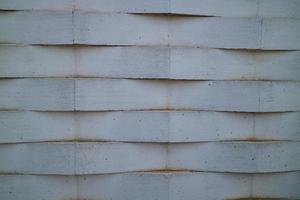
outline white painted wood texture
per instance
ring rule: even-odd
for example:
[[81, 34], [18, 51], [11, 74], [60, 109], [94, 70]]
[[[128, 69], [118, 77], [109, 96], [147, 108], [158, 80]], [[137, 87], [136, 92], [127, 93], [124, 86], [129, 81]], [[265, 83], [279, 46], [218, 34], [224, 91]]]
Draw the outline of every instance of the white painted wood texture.
[[[78, 143], [33, 143], [9, 145], [4, 144], [0, 145], [0, 156], [4, 162], [1, 162], [0, 167], [0, 173], [14, 173], [37, 174], [63, 174], [67, 175], [80, 174], [98, 174], [136, 171], [153, 170], [164, 168], [166, 153], [164, 146], [158, 144], [114, 143]], [[141, 158], [146, 159], [141, 162]]]
[[0, 108], [7, 110], [29, 110], [70, 111], [74, 110], [83, 111], [135, 110], [170, 109], [228, 111], [263, 112], [296, 111], [300, 110], [300, 82], [294, 82], [240, 81], [161, 81], [139, 80], [111, 79], [2, 79], [0, 82], [0, 93], [2, 97], [0, 100]]
[[72, 140], [85, 141], [113, 141], [136, 142], [169, 142], [173, 143], [180, 142], [226, 141], [233, 140], [247, 140], [251, 141], [260, 140], [275, 140], [300, 141], [300, 113], [296, 112], [272, 113], [242, 113], [194, 111], [173, 112], [163, 111], [133, 111], [111, 112], [40, 112], [0, 111], [0, 143], [7, 143], [37, 142], [48, 141], [68, 141]]
[[[52, 200], [54, 197], [56, 200], [73, 199], [96, 199], [100, 197], [103, 199], [128, 200], [138, 200], [142, 199], [149, 200], [157, 199], [168, 200], [178, 200], [183, 199], [187, 200], [202, 199], [210, 199], [215, 200], [224, 199], [247, 198], [255, 197], [279, 199], [300, 199], [300, 194], [298, 189], [300, 186], [300, 176], [298, 172], [267, 174], [242, 174], [220, 173], [208, 173], [204, 172], [198, 173], [192, 173], [187, 172], [183, 173], [134, 173], [106, 175], [78, 176], [45, 176], [23, 175], [0, 175], [0, 197], [3, 199], [26, 200], [38, 200], [42, 198], [46, 200]], [[35, 192], [27, 192], [29, 191], [37, 191]]]
[[75, 56], [74, 52], [71, 47], [40, 46], [27, 46], [5, 45], [0, 45], [0, 76], [3, 77], [65, 77], [74, 76], [75, 70]]
[[226, 2], [222, 0], [187, 0], [183, 1], [179, 0], [157, 0], [153, 1], [143, 0], [67, 0], [51, 0], [53, 1], [45, 0], [2, 0], [0, 3], [0, 9], [5, 10], [72, 10], [72, 9], [89, 11], [108, 12], [135, 13], [164, 13], [210, 16], [223, 16], [246, 17], [284, 17], [299, 18], [300, 16], [299, 12], [300, 4], [298, 0], [227, 0]]
[[89, 80], [85, 79], [77, 82], [76, 87], [76, 110], [119, 110], [154, 109], [176, 109], [228, 111], [268, 112], [285, 111], [295, 111], [300, 109], [300, 97], [299, 95], [300, 89], [298, 82], [267, 82], [223, 81], [208, 81], [200, 82], [178, 81], [171, 81], [167, 82], [163, 81], [151, 81], [108, 79]]
[[128, 143], [111, 143], [107, 142], [101, 143], [82, 142], [78, 143], [70, 142], [67, 143], [37, 143], [15, 144], [4, 144], [0, 145], [0, 155], [2, 162], [0, 164], [0, 173], [7, 173], [38, 174], [61, 174], [65, 175], [88, 174], [98, 174], [140, 171], [167, 170], [183, 170], [200, 171], [223, 172], [256, 173], [296, 171], [300, 168], [300, 142], [228, 142], [181, 144], [150, 144]]
[[[198, 109], [222, 111], [254, 111], [258, 112], [275, 111], [292, 111], [299, 110], [299, 82], [271, 82], [215, 81], [190, 82], [184, 81], [171, 81], [167, 82], [163, 81], [129, 80], [109, 79], [77, 79], [72, 80], [62, 79], [7, 79], [9, 80], [2, 79], [0, 87], [0, 93], [3, 97], [0, 101], [0, 108], [5, 109], [44, 110], [129, 110], [152, 109]], [[212, 93], [206, 93], [207, 89]], [[239, 98], [238, 102], [235, 101]]]
[[0, 9], [3, 10], [50, 10], [72, 10], [73, 0], [26, 0], [1, 0], [0, 3]]
[[214, 80], [300, 80], [300, 51], [295, 51], [226, 50], [218, 49], [192, 48], [146, 47], [106, 47], [84, 46], [75, 47], [30, 46], [0, 45], [0, 77], [90, 77], [139, 78], [162, 79]]
[[19, 12], [0, 12], [0, 26], [2, 27], [0, 33], [0, 43], [12, 43], [47, 44], [51, 45], [64, 44], [70, 44], [73, 42], [72, 35], [73, 37], [72, 12], [61, 12], [39, 11], [21, 11]]
[[197, 17], [154, 15], [110, 14], [87, 12], [60, 12], [38, 11], [21, 11], [19, 12], [2, 12], [0, 15], [0, 24], [3, 28], [0, 32], [0, 43], [7, 43], [36, 44], [78, 44], [101, 45], [159, 45], [188, 46], [237, 49], [269, 49], [296, 50], [300, 48], [300, 40], [298, 36], [300, 31], [300, 20], [288, 18], [280, 19], [274, 18], [270, 19], [250, 18], [218, 17]]
[[299, 18], [300, 16], [299, 12], [300, 6], [300, 2], [297, 0], [229, 0], [225, 1], [221, 0], [183, 0], [185, 1], [177, 0], [171, 0], [171, 9], [172, 13], [185, 14], [213, 16], [223, 16], [246, 17], [284, 17]]
[[[75, 30], [81, 29], [75, 33], [75, 42], [81, 44], [116, 45], [164, 45], [187, 46], [239, 49], [300, 49], [300, 44], [298, 34], [300, 30], [300, 21], [296, 19], [270, 19], [248, 18], [192, 17], [152, 16], [121, 14], [106, 14], [79, 12], [75, 17]], [[278, 34], [277, 30], [280, 30]]]
[[0, 82], [0, 109], [9, 110], [19, 109], [22, 110], [55, 110], [59, 111], [68, 110], [74, 110], [74, 92], [75, 88], [73, 80], [49, 79], [1, 79]]
[[300, 0], [294, 0], [128, 0], [25, 0], [0, 0], [0, 200], [54, 200], [76, 199], [131, 200], [149, 199], [166, 200], [212, 200], [249, 198], [288, 199], [300, 199], [300, 122], [300, 55]]

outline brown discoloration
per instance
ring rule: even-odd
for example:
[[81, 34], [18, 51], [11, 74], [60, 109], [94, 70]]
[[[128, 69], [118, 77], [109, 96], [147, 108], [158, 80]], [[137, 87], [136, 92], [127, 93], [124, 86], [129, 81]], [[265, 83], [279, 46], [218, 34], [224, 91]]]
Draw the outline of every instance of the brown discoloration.
[[253, 197], [251, 198], [237, 198], [223, 199], [226, 200], [292, 200], [294, 199], [280, 198], [273, 198], [263, 197], [261, 198], [257, 197]]

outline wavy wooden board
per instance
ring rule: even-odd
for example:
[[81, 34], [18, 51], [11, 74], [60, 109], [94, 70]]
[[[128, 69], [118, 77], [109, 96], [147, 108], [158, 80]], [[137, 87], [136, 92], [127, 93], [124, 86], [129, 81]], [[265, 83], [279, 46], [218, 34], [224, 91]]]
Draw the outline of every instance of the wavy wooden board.
[[248, 113], [208, 112], [203, 111], [197, 112], [178, 112], [136, 111], [132, 112], [128, 111], [118, 112], [25, 112], [12, 111], [0, 111], [0, 143], [42, 142], [40, 141], [65, 141], [69, 140], [88, 141], [113, 141], [136, 142], [191, 142], [235, 140], [289, 140], [300, 141], [300, 113], [296, 112], [286, 113], [264, 113], [260, 114]]
[[197, 17], [153, 15], [142, 15], [81, 12], [77, 11], [73, 14], [70, 12], [55, 12], [43, 11], [37, 12], [24, 11], [22, 12], [5, 12], [1, 13], [0, 24], [3, 28], [0, 33], [0, 43], [43, 44], [78, 44], [101, 45], [156, 45], [189, 46], [204, 47], [238, 49], [271, 49], [296, 50], [300, 48], [300, 40], [298, 36], [300, 31], [300, 19], [273, 19], [218, 17]]
[[0, 109], [9, 110], [19, 109], [21, 110], [25, 109], [34, 110], [55, 110], [59, 111], [68, 110], [74, 110], [74, 91], [75, 89], [73, 80], [63, 79], [65, 80], [59, 79], [2, 79], [0, 82]]
[[80, 13], [75, 14], [75, 18], [79, 19], [75, 21], [76, 30], [79, 26], [82, 31], [76, 33], [75, 37], [75, 42], [81, 44], [116, 45], [160, 45], [199, 46], [222, 48], [240, 48], [253, 49], [260, 48], [261, 34], [261, 23], [259, 19], [241, 18], [226, 18], [184, 17], [154, 16], [119, 14]]
[[171, 109], [175, 109], [227, 111], [266, 112], [297, 111], [300, 109], [300, 89], [299, 82], [278, 82], [256, 81], [177, 81], [141, 80], [111, 79], [2, 79], [0, 82], [0, 94], [2, 97], [0, 100], [0, 109], [8, 110], [21, 109], [19, 110], [70, 111], [74, 110], [83, 111], [127, 110]]
[[[112, 173], [156, 169], [160, 169], [164, 167], [165, 161], [166, 151], [164, 146], [157, 144], [145, 144], [113, 143], [27, 143], [29, 144], [0, 145], [0, 156], [3, 161], [0, 165], [0, 172], [5, 173], [46, 174], [63, 174], [67, 175], [80, 174], [95, 174]], [[143, 157], [143, 161], [139, 160]]]
[[299, 12], [300, 6], [300, 2], [297, 0], [258, 0], [254, 1], [248, 0], [229, 0], [225, 1], [219, 0], [187, 0], [183, 1], [179, 0], [171, 0], [171, 12], [181, 14], [203, 15], [212, 16], [223, 16], [246, 17], [284, 17], [299, 18], [300, 16]]
[[176, 19], [171, 20], [170, 25], [170, 44], [182, 46], [203, 46], [217, 48], [242, 49], [299, 49], [300, 45], [300, 40], [298, 36], [300, 31], [300, 21], [295, 19], [269, 19], [247, 18], [193, 18], [189, 17], [183, 18], [178, 17], [176, 21]]
[[1, 199], [12, 200], [38, 200], [42, 198], [46, 200], [82, 199], [125, 200], [138, 200], [143, 199], [147, 200], [160, 199], [164, 199], [181, 200], [179, 199], [192, 200], [204, 199], [213, 200], [244, 198], [256, 197], [265, 198], [270, 198], [299, 199], [300, 195], [299, 191], [300, 183], [299, 181], [300, 177], [299, 172], [287, 173], [255, 174], [205, 173], [135, 173], [107, 175], [79, 176], [45, 176], [23, 175], [0, 175], [0, 195]]
[[91, 11], [110, 12], [133, 13], [161, 13], [184, 14], [192, 15], [215, 16], [253, 17], [284, 17], [299, 18], [300, 16], [299, 12], [300, 4], [298, 0], [258, 0], [254, 1], [248, 0], [228, 0], [225, 2], [222, 0], [187, 0], [183, 1], [179, 0], [157, 0], [153, 1], [141, 0], [83, 0], [59, 0], [54, 1], [42, 0], [2, 0], [0, 3], [0, 9], [7, 10], [38, 10], [42, 9], [51, 10], [69, 10], [73, 9]]
[[287, 142], [283, 143], [271, 142], [254, 143], [244, 142], [225, 142], [221, 143], [204, 143], [184, 144], [168, 145], [168, 165], [170, 168], [181, 169], [187, 169], [203, 171], [239, 172], [255, 173], [256, 172], [268, 172], [291, 171], [296, 171], [300, 169], [300, 143]]
[[39, 46], [26, 46], [4, 45], [0, 45], [0, 76], [3, 77], [65, 77], [74, 76], [75, 70], [75, 53], [72, 47]]
[[0, 10], [71, 10], [73, 5], [73, 0], [26, 0], [1, 0], [0, 5]]
[[0, 163], [0, 173], [7, 173], [38, 174], [59, 174], [64, 175], [87, 174], [98, 174], [115, 173], [136, 171], [173, 170], [209, 171], [218, 172], [260, 173], [269, 172], [278, 172], [295, 171], [300, 170], [300, 147], [299, 142], [217, 142], [185, 144], [172, 144], [108, 143], [93, 143], [87, 142], [77, 143], [70, 142], [66, 143], [37, 143], [15, 144], [0, 144], [0, 157], [3, 162]]
[[0, 45], [0, 77], [72, 77], [76, 76], [83, 77], [147, 78], [164, 79], [214, 80], [300, 80], [300, 51], [263, 51], [241, 50], [202, 49], [198, 48], [138, 47], [104, 47], [84, 46], [78, 47], [22, 46]]
[[298, 82], [282, 82], [238, 81], [204, 81], [200, 82], [180, 81], [143, 81], [139, 80], [101, 79], [80, 80], [76, 84], [76, 110], [83, 110], [87, 111], [96, 110], [112, 110], [167, 109], [188, 109], [203, 110], [226, 111], [270, 112], [279, 111], [292, 111], [299, 110], [300, 106], [300, 88]]
[[73, 37], [72, 12], [61, 12], [39, 11], [21, 11], [19, 12], [0, 12], [0, 26], [2, 27], [0, 33], [0, 43], [14, 43], [37, 44], [73, 44]]

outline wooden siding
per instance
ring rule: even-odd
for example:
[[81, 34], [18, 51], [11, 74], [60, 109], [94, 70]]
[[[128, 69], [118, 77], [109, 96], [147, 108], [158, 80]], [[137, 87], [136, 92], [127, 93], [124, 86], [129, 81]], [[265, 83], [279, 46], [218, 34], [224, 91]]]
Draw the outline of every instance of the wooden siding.
[[88, 0], [0, 0], [0, 200], [65, 200], [69, 199], [110, 200], [175, 200], [300, 199], [300, 0]]

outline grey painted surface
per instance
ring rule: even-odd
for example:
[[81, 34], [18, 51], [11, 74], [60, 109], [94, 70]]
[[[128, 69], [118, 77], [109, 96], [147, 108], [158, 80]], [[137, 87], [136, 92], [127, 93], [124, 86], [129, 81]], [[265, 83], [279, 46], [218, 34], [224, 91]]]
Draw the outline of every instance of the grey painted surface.
[[72, 10], [72, 9], [89, 11], [108, 12], [135, 13], [162, 13], [181, 14], [207, 16], [223, 16], [246, 17], [284, 17], [299, 18], [300, 16], [299, 12], [300, 4], [298, 0], [229, 0], [225, 1], [221, 0], [187, 0], [183, 1], [179, 0], [157, 0], [153, 1], [143, 0], [70, 0], [51, 0], [53, 1], [45, 0], [2, 0], [0, 3], [0, 9], [7, 10]]
[[300, 111], [300, 83], [292, 81], [204, 81], [178, 81], [111, 79], [2, 79], [0, 82], [0, 94], [3, 96], [0, 100], [0, 108], [7, 110], [16, 110], [67, 111], [99, 111], [122, 110], [141, 110], [164, 109], [197, 110], [228, 111], [265, 112], [296, 111]]
[[175, 79], [210, 80], [300, 80], [300, 51], [265, 51], [212, 49], [200, 48], [188, 48], [180, 47], [176, 48], [164, 47], [114, 47], [92, 46], [79, 46], [75, 47], [69, 46], [28, 46], [0, 45], [0, 77], [100, 77], [107, 78], [112, 77], [116, 78]]
[[101, 45], [161, 45], [182, 46], [205, 47], [232, 49], [252, 49], [299, 50], [300, 46], [300, 40], [298, 36], [300, 29], [300, 20], [293, 18], [247, 18], [225, 17], [188, 17], [186, 16], [178, 17], [159, 15], [144, 15], [101, 13], [75, 11], [77, 12], [65, 11], [22, 11], [18, 12], [1, 12], [0, 24], [3, 29], [0, 33], [0, 43], [7, 43], [32, 44], [78, 44]]
[[0, 200], [58, 200], [75, 199], [132, 200], [136, 199], [179, 200], [215, 200], [240, 198], [299, 199], [300, 139], [300, 74], [299, 55], [300, 41], [299, 0], [147, 0], [1, 0], [0, 7]]
[[[100, 197], [104, 199], [129, 200], [138, 200], [142, 197], [147, 200], [158, 199], [187, 199], [191, 200], [198, 199], [227, 199], [239, 197], [249, 198], [254, 196], [278, 198], [296, 199], [300, 199], [299, 186], [299, 172], [286, 173], [264, 174], [260, 175], [254, 174], [202, 173], [191, 173], [187, 172], [183, 173], [136, 173], [107, 175], [71, 176], [43, 176], [21, 175], [6, 175], [0, 176], [1, 192], [2, 197], [6, 199], [28, 200], [44, 198], [46, 200], [51, 200], [54, 198], [60, 200], [74, 198], [96, 199]], [[29, 192], [27, 191], [36, 191], [37, 192]]]
[[45, 141], [65, 141], [76, 140], [83, 141], [87, 140], [92, 141], [113, 141], [136, 142], [169, 142], [173, 143], [180, 142], [225, 141], [236, 140], [277, 140], [300, 141], [300, 112], [268, 113], [239, 113], [198, 111], [133, 111], [111, 112], [37, 112], [11, 111], [1, 111], [0, 114], [0, 142], [5, 143], [40, 142]]
[[98, 174], [140, 171], [167, 170], [181, 170], [223, 172], [257, 173], [296, 171], [300, 168], [300, 142], [222, 142], [183, 144], [148, 144], [108, 142], [102, 143], [86, 142], [72, 143], [37, 143], [15, 144], [4, 144], [0, 145], [0, 157], [6, 162], [0, 163], [0, 173], [41, 174], [58, 174], [63, 175], [86, 174]]

